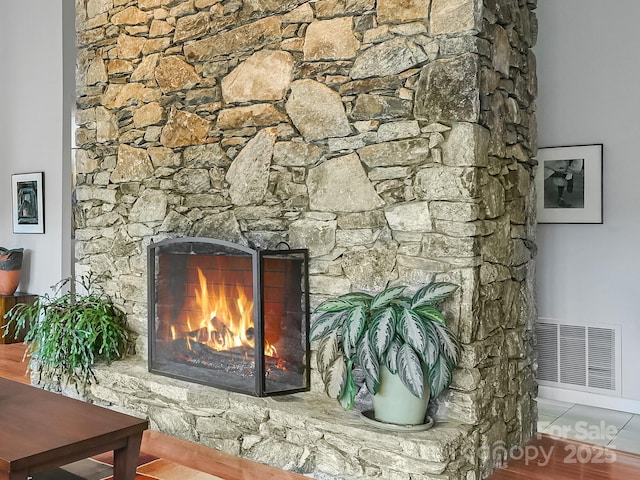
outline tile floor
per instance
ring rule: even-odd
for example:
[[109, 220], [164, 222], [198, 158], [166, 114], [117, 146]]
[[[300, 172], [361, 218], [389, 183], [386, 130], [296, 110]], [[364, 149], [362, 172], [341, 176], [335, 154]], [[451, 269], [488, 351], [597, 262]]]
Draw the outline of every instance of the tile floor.
[[582, 405], [543, 399], [538, 399], [538, 431], [552, 436], [590, 443], [636, 454], [640, 454], [640, 415]]

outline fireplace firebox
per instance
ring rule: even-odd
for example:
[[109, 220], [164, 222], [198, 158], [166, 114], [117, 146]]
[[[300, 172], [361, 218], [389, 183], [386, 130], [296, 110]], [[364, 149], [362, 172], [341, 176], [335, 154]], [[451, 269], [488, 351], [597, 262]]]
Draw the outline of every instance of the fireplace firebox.
[[264, 396], [307, 391], [310, 385], [308, 283], [308, 254], [306, 250], [258, 250], [221, 240], [188, 237], [159, 241], [148, 246], [149, 352], [149, 370], [154, 373], [237, 392], [258, 396]]

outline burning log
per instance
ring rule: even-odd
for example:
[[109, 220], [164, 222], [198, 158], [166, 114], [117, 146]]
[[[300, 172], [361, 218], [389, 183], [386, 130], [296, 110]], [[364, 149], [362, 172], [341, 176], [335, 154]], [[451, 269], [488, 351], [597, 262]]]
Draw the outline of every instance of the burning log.
[[[200, 328], [186, 333], [186, 336], [189, 341], [212, 345], [221, 347], [218, 349], [213, 349], [217, 351], [230, 350], [237, 349], [238, 347], [227, 346], [229, 338], [234, 338], [235, 333], [228, 328], [226, 324], [217, 319], [217, 317], [212, 317], [211, 323], [212, 329], [205, 327]], [[253, 342], [255, 333], [253, 327], [249, 327], [245, 333], [246, 338], [249, 342]], [[251, 347], [247, 345], [247, 349], [251, 349]]]
[[[176, 358], [191, 364], [208, 365], [214, 366], [232, 362], [244, 362], [253, 364], [254, 354], [254, 348], [247, 346], [240, 346], [222, 350], [217, 350], [204, 343], [192, 340], [191, 336], [175, 340], [170, 344]], [[269, 365], [278, 365], [279, 359], [275, 357], [265, 356], [265, 363]]]
[[[205, 344], [193, 340], [189, 337], [173, 340], [168, 346], [167, 350], [171, 352], [172, 361], [184, 364], [243, 377], [255, 377], [255, 370], [254, 349], [248, 346], [241, 346], [219, 351]], [[295, 383], [303, 372], [303, 366], [291, 363], [281, 358], [265, 356], [265, 370], [264, 375], [269, 381], [281, 383]]]

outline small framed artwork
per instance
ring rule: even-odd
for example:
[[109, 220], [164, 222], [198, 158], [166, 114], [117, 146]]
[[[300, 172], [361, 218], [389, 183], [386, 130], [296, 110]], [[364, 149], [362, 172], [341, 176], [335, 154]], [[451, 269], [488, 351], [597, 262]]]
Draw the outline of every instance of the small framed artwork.
[[44, 233], [44, 195], [43, 172], [20, 174], [12, 174], [12, 201], [13, 233]]
[[603, 144], [597, 144], [589, 145], [540, 148], [537, 155], [538, 165], [535, 179], [537, 194], [537, 223], [558, 223], [603, 224]]

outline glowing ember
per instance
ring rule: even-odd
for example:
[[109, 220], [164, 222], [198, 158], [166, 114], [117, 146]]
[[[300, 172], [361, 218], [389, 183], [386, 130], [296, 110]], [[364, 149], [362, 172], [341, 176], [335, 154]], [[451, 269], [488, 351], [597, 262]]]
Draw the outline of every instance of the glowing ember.
[[[244, 350], [245, 354], [255, 346], [254, 328], [253, 299], [247, 296], [245, 288], [236, 284], [234, 294], [226, 292], [224, 286], [209, 285], [206, 278], [201, 269], [197, 268], [200, 288], [195, 291], [197, 305], [199, 312], [197, 319], [187, 318], [187, 345], [194, 341], [207, 346], [217, 351], [236, 349]], [[276, 348], [265, 341], [265, 355], [272, 357], [277, 357]], [[177, 335], [174, 327], [172, 327], [172, 335], [175, 340]]]

